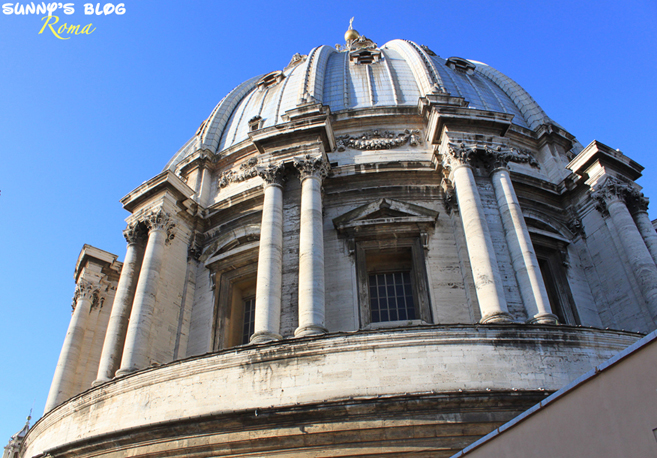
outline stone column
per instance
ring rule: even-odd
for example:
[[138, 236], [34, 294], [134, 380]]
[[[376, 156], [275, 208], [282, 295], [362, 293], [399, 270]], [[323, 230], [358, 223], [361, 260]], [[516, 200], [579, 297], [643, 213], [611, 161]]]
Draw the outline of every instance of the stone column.
[[250, 339], [251, 343], [258, 343], [281, 339], [280, 332], [281, 299], [282, 289], [282, 256], [283, 234], [283, 198], [284, 164], [280, 164], [257, 168], [258, 172], [264, 181], [264, 197], [257, 272], [254, 326], [254, 333]]
[[307, 155], [302, 158], [295, 158], [294, 165], [299, 171], [302, 188], [300, 218], [299, 265], [299, 326], [295, 331], [295, 336], [313, 335], [326, 333], [325, 322], [325, 296], [323, 228], [322, 201], [321, 188], [323, 179], [328, 173], [328, 165], [322, 157], [313, 157]]
[[149, 229], [148, 239], [136, 289], [133, 307], [130, 316], [121, 363], [121, 368], [117, 371], [116, 376], [122, 376], [148, 366], [149, 362], [147, 354], [153, 313], [159, 281], [160, 272], [164, 255], [165, 242], [172, 237], [171, 232], [175, 226], [171, 221], [170, 215], [158, 208], [145, 216], [143, 221]]
[[653, 319], [657, 317], [657, 267], [640, 232], [631, 215], [624, 200], [627, 195], [629, 186], [609, 177], [603, 185], [593, 196], [600, 202], [599, 208], [603, 213], [608, 213], [618, 233], [618, 237], [624, 249], [638, 285], [652, 315]]
[[557, 324], [557, 317], [552, 313], [547, 292], [536, 256], [508, 170], [503, 164], [497, 164], [498, 166], [492, 171], [491, 178], [503, 224], [506, 239], [520, 291], [528, 316], [528, 322], [534, 324]]
[[71, 396], [72, 385], [74, 380], [84, 338], [87, 320], [91, 310], [92, 299], [95, 289], [91, 283], [81, 278], [77, 284], [74, 299], [74, 310], [62, 348], [45, 407], [44, 413], [48, 412]]
[[91, 385], [95, 386], [104, 383], [112, 379], [120, 366], [129, 320], [144, 253], [143, 241], [145, 235], [138, 223], [132, 223], [123, 232], [128, 244], [125, 258], [111, 311], [100, 360], [97, 378]]
[[455, 189], [463, 226], [468, 255], [470, 261], [476, 293], [481, 312], [481, 323], [488, 323], [511, 322], [512, 318], [509, 314], [504, 294], [502, 282], [489, 230], [472, 170], [469, 163], [476, 150], [462, 147], [458, 149], [450, 148], [443, 156], [443, 166], [451, 171], [450, 177]]
[[648, 206], [648, 200], [642, 193], [635, 191], [628, 198], [632, 215], [636, 225], [654, 261], [657, 265], [657, 234], [647, 212]]

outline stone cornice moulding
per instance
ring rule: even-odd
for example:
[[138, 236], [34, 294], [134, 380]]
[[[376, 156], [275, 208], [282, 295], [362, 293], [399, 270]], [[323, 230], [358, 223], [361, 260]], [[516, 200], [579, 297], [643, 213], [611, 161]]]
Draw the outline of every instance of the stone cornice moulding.
[[585, 147], [566, 167], [577, 175], [584, 178], [589, 186], [593, 186], [598, 181], [607, 173], [607, 169], [614, 171], [628, 180], [633, 181], [639, 178], [642, 174], [644, 167], [623, 154], [620, 150], [616, 150], [594, 139], [590, 144]]
[[430, 107], [424, 108], [426, 114], [427, 122], [426, 139], [429, 144], [439, 144], [444, 132], [447, 127], [454, 127], [465, 126], [471, 131], [474, 126], [491, 131], [496, 135], [504, 137], [509, 129], [514, 118], [513, 114], [494, 112], [471, 108], [457, 107], [451, 106], [443, 107], [437, 104], [430, 104]]
[[103, 268], [109, 268], [118, 273], [120, 272], [123, 264], [117, 260], [119, 256], [86, 244], [85, 243], [77, 259], [74, 274], [74, 279], [77, 284], [84, 269], [89, 262], [97, 264]]
[[266, 153], [266, 145], [273, 142], [284, 142], [286, 136], [294, 137], [293, 142], [298, 142], [299, 137], [308, 136], [319, 137], [325, 151], [333, 151], [335, 148], [335, 140], [331, 121], [330, 108], [318, 103], [311, 103], [302, 105], [287, 111], [281, 117], [288, 122], [248, 133], [249, 138], [261, 154]]
[[138, 187], [133, 191], [120, 200], [125, 210], [133, 213], [140, 207], [144, 206], [148, 199], [166, 191], [170, 192], [177, 202], [183, 203], [179, 207], [185, 211], [193, 213], [197, 205], [193, 200], [194, 190], [190, 187], [178, 176], [169, 170], [166, 170]]

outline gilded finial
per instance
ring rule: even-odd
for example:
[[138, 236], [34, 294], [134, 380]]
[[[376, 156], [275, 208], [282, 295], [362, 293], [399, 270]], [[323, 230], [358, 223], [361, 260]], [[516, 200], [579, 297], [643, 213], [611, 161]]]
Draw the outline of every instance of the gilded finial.
[[354, 29], [353, 30], [353, 25], [354, 17], [352, 17], [349, 23], [349, 27], [346, 33], [345, 34], [345, 40], [348, 44], [349, 43], [354, 40], [355, 40], [359, 37], [359, 33]]

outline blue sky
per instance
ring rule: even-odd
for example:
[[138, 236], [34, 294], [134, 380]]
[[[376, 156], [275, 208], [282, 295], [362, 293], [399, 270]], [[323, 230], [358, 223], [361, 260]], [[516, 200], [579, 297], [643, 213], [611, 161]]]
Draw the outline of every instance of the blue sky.
[[[76, 12], [69, 16], [59, 13], [60, 23], [94, 25], [93, 33], [60, 40], [47, 29], [39, 35], [43, 22], [40, 15], [0, 15], [0, 308], [5, 326], [0, 338], [0, 441], [4, 446], [10, 435], [20, 429], [33, 404], [36, 420], [41, 414], [70, 316], [74, 264], [85, 242], [124, 257], [126, 244], [121, 233], [127, 215], [118, 200], [144, 181], [156, 175], [230, 89], [254, 75], [284, 68], [294, 53], [306, 54], [316, 45], [341, 43], [350, 18], [355, 15], [354, 28], [380, 45], [398, 37], [425, 44], [442, 57], [458, 56], [486, 62], [519, 82], [551, 117], [585, 144], [595, 139], [621, 150], [648, 169], [639, 181], [646, 195], [657, 201], [657, 159], [652, 135], [657, 124], [656, 45], [657, 2], [653, 0], [601, 1], [363, 1], [167, 1], [127, 0], [124, 15], [85, 16], [82, 2], [72, 2]], [[649, 213], [657, 219], [657, 202]]]

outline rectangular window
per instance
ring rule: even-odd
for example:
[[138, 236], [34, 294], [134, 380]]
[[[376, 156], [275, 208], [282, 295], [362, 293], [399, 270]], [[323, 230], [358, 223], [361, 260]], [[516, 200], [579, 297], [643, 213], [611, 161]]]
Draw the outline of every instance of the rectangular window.
[[416, 319], [415, 306], [413, 298], [413, 289], [411, 283], [411, 273], [407, 271], [376, 274], [369, 275], [370, 300], [371, 322], [382, 322], [406, 320], [412, 320]]
[[431, 323], [431, 317], [423, 249], [418, 238], [401, 238], [395, 239], [386, 239], [359, 241], [355, 242], [356, 254], [356, 274], [358, 283], [361, 326], [366, 328], [372, 325], [396, 325], [403, 326], [422, 322]]
[[255, 297], [244, 299], [243, 310], [244, 310], [243, 317], [243, 325], [242, 340], [242, 344], [248, 344], [250, 339], [254, 332], [255, 318]]

